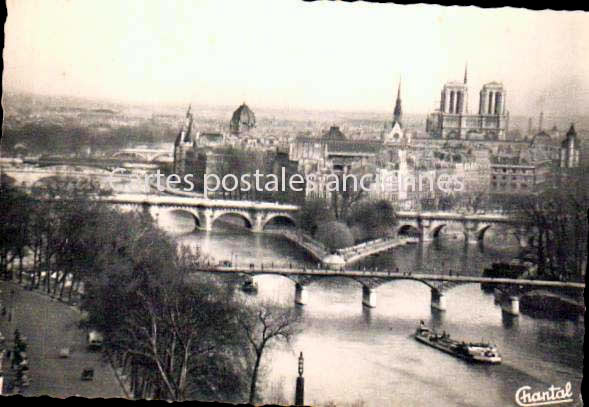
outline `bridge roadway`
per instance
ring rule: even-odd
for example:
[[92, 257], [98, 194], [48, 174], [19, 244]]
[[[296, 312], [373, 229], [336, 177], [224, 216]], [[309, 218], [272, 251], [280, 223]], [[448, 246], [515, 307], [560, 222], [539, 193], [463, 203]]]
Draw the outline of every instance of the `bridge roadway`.
[[[585, 283], [555, 281], [467, 276], [443, 274], [429, 274], [402, 272], [387, 270], [357, 270], [310, 268], [293, 268], [284, 266], [274, 267], [272, 263], [269, 268], [262, 266], [257, 268], [252, 263], [249, 267], [241, 266], [212, 266], [207, 264], [199, 266], [193, 271], [198, 272], [203, 272], [245, 275], [260, 275], [264, 274], [285, 276], [295, 282], [295, 304], [305, 305], [307, 294], [304, 286], [310, 284], [314, 277], [346, 277], [357, 281], [363, 285], [363, 305], [373, 309], [376, 305], [376, 287], [386, 282], [396, 280], [412, 280], [420, 282], [431, 288], [431, 307], [444, 312], [446, 308], [444, 291], [456, 285], [471, 283], [481, 284], [486, 283], [504, 288], [513, 287], [518, 289], [547, 288], [563, 288], [584, 291]], [[515, 295], [510, 295], [505, 304], [502, 304], [502, 309], [513, 316], [519, 315], [519, 297]]]
[[116, 195], [100, 197], [101, 202], [116, 204], [155, 205], [167, 206], [180, 205], [199, 207], [200, 206], [226, 208], [255, 209], [283, 210], [294, 211], [298, 210], [299, 206], [288, 204], [283, 204], [275, 202], [236, 200], [210, 199], [203, 197], [185, 197], [147, 194], [116, 194]]

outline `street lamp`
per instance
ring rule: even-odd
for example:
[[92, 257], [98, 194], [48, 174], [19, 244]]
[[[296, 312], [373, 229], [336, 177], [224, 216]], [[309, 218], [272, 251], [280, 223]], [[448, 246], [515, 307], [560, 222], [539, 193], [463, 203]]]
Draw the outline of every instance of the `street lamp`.
[[303, 357], [303, 352], [301, 352], [301, 355], [299, 357], [299, 376], [303, 376], [303, 365], [305, 361], [305, 359]]
[[297, 406], [304, 406], [304, 382], [303, 371], [304, 359], [301, 351], [298, 360], [298, 371], [299, 375], [296, 381], [295, 404]]

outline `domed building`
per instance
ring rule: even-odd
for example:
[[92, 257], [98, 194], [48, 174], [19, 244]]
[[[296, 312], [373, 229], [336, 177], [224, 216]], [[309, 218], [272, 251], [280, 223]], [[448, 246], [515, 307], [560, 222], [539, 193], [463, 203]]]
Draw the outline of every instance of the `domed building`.
[[246, 133], [250, 130], [255, 127], [256, 122], [254, 112], [244, 103], [236, 109], [232, 116], [230, 123], [230, 130], [231, 134], [236, 135]]

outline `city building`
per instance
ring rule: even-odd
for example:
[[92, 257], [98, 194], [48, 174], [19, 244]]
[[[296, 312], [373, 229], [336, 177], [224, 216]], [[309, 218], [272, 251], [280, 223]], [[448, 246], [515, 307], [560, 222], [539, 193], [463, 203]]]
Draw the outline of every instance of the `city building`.
[[549, 178], [552, 168], [552, 161], [548, 159], [541, 161], [530, 162], [524, 157], [509, 157], [495, 156], [491, 158], [491, 173], [490, 188], [489, 192], [492, 194], [502, 194], [513, 195], [528, 194], [538, 192]]
[[564, 141], [562, 141], [560, 151], [560, 168], [575, 168], [579, 166], [580, 147], [577, 135], [573, 123], [567, 133]]
[[431, 138], [474, 140], [505, 140], [508, 129], [509, 114], [506, 108], [506, 91], [500, 82], [491, 82], [484, 85], [479, 94], [479, 101], [478, 114], [470, 114], [468, 106], [468, 78], [466, 69], [463, 82], [449, 82], [444, 85], [441, 94], [440, 108], [428, 116], [426, 123], [426, 130]]
[[382, 143], [378, 142], [362, 140], [348, 140], [337, 126], [332, 126], [321, 138], [311, 137], [298, 137], [289, 145], [289, 159], [299, 163], [299, 171], [305, 174], [327, 168], [334, 171], [345, 171], [350, 169], [354, 165], [366, 165], [372, 162], [383, 147]]
[[174, 154], [173, 173], [182, 176], [188, 171], [188, 172], [194, 167], [196, 156], [195, 158], [194, 141], [192, 134], [193, 118], [191, 111], [191, 107], [190, 104], [187, 110], [185, 119], [176, 139], [174, 145]]

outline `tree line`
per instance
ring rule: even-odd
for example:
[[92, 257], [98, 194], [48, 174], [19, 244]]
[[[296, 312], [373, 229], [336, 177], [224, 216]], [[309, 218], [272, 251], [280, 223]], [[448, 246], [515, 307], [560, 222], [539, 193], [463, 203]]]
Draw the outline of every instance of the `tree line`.
[[234, 286], [217, 276], [192, 273], [204, 259], [200, 251], [178, 246], [173, 238], [157, 227], [148, 212], [123, 213], [101, 203], [86, 193], [60, 188], [58, 182], [27, 194], [4, 181], [0, 185], [0, 231], [1, 274], [5, 278], [20, 281], [26, 288], [42, 290], [62, 300], [70, 300], [79, 295], [80, 307], [86, 315], [81, 324], [83, 328], [100, 330], [104, 337], [102, 352], [105, 362], [111, 364], [123, 391], [128, 398], [152, 398], [177, 401], [187, 399], [261, 402], [259, 387], [264, 381], [262, 356], [269, 347], [280, 342], [288, 342], [299, 332], [298, 317], [293, 309], [270, 303], [248, 301], [237, 293]]
[[509, 202], [509, 208], [514, 219], [531, 229], [535, 233], [528, 251], [538, 266], [538, 275], [544, 278], [571, 281], [583, 281], [587, 266], [589, 223], [589, 178], [588, 174], [589, 166], [576, 168], [556, 170], [539, 193], [519, 197]]

